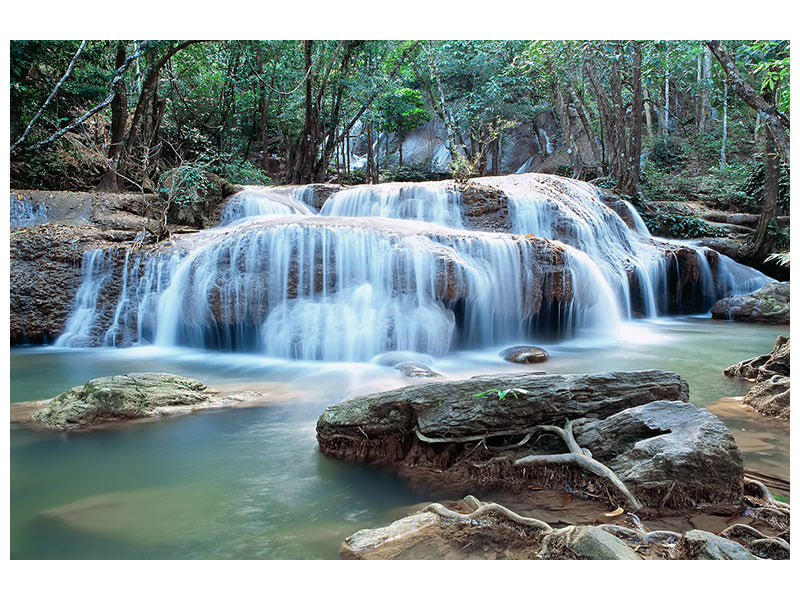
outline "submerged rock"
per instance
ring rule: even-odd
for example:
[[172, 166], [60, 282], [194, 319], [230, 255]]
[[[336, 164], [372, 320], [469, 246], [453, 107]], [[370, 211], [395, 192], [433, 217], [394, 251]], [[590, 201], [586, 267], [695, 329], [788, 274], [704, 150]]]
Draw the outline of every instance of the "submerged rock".
[[441, 375], [426, 365], [420, 363], [408, 362], [402, 362], [395, 365], [394, 368], [402, 373], [405, 377], [437, 377]]
[[200, 381], [165, 373], [133, 373], [93, 379], [82, 386], [77, 386], [48, 401], [46, 405], [32, 415], [32, 419], [50, 429], [67, 430], [86, 428], [106, 423], [150, 418], [184, 413], [207, 408], [229, 405], [246, 399], [253, 400], [258, 395], [222, 398]]
[[789, 283], [773, 282], [750, 294], [723, 298], [717, 301], [711, 308], [712, 317], [719, 319], [730, 319], [740, 321], [779, 324], [788, 324], [790, 320], [790, 288]]
[[507, 361], [517, 363], [538, 363], [547, 361], [550, 358], [548, 352], [543, 348], [535, 346], [512, 346], [500, 352], [500, 356]]
[[[346, 460], [377, 463], [396, 469], [402, 478], [427, 487], [516, 489], [533, 483], [597, 495], [621, 493], [620, 487], [574, 458], [572, 449], [565, 455], [564, 442], [554, 435], [566, 421], [574, 420], [574, 439], [599, 462], [610, 468], [638, 501], [652, 507], [696, 505], [702, 503], [729, 503], [741, 497], [743, 469], [741, 456], [728, 429], [711, 413], [688, 404], [688, 385], [679, 375], [664, 370], [576, 375], [522, 375], [506, 377], [484, 377], [419, 385], [351, 399], [328, 407], [317, 422], [317, 437], [322, 453]], [[619, 503], [637, 504], [628, 497]]]

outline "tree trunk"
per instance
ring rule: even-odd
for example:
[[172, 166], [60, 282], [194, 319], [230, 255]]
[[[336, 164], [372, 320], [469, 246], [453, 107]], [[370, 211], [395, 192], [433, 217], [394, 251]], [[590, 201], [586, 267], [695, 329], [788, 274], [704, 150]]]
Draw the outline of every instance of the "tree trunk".
[[721, 166], [726, 167], [726, 152], [727, 130], [727, 118], [728, 96], [728, 87], [727, 76], [724, 82], [723, 120], [723, 128], [721, 150]]
[[770, 242], [768, 238], [768, 227], [771, 221], [776, 217], [777, 211], [778, 184], [779, 172], [779, 161], [776, 150], [776, 145], [773, 137], [769, 131], [766, 136], [765, 157], [764, 198], [761, 214], [756, 227], [754, 248], [756, 254], [765, 253]]
[[732, 58], [722, 48], [719, 40], [705, 40], [707, 45], [725, 71], [736, 94], [750, 106], [761, 113], [770, 132], [774, 138], [776, 144], [782, 155], [784, 161], [789, 167], [790, 157], [790, 141], [788, 131], [790, 127], [790, 120], [788, 116], [778, 110], [762, 96], [749, 86], [739, 73]]
[[[108, 152], [108, 166], [97, 189], [103, 191], [119, 191], [122, 185], [121, 177], [117, 174], [116, 168], [122, 151], [127, 117], [127, 98], [126, 85], [124, 79], [120, 79], [115, 87], [116, 94], [111, 102], [111, 140]], [[115, 68], [119, 69], [124, 63], [126, 58], [125, 46], [122, 41], [117, 41]]]

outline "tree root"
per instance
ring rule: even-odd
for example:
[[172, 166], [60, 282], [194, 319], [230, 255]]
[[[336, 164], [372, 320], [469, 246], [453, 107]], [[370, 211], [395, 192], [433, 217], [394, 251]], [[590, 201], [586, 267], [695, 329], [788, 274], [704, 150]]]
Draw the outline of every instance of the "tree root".
[[488, 514], [496, 514], [510, 521], [527, 529], [533, 529], [538, 533], [548, 533], [553, 529], [546, 523], [537, 519], [522, 516], [501, 505], [494, 503], [482, 503], [472, 496], [468, 496], [464, 499], [474, 505], [474, 510], [466, 514], [456, 512], [445, 507], [439, 503], [432, 503], [422, 510], [432, 512], [444, 518], [460, 522], [471, 523]]
[[492, 449], [501, 450], [520, 447], [528, 443], [535, 433], [550, 433], [559, 436], [567, 447], [570, 453], [554, 455], [530, 455], [516, 460], [512, 463], [516, 466], [535, 465], [566, 465], [580, 468], [600, 477], [610, 483], [625, 499], [630, 507], [637, 511], [643, 506], [611, 469], [591, 457], [591, 452], [579, 446], [575, 439], [573, 432], [573, 426], [585, 423], [591, 419], [582, 418], [571, 422], [567, 420], [563, 428], [551, 425], [540, 425], [524, 429], [510, 430], [465, 436], [436, 438], [427, 436], [420, 431], [419, 427], [415, 428], [415, 434], [420, 441], [430, 444], [484, 442], [491, 437], [505, 437], [513, 435], [524, 435], [523, 439], [517, 443]]
[[[565, 465], [577, 467], [585, 470], [604, 479], [614, 487], [626, 500], [630, 508], [637, 510], [641, 509], [642, 505], [612, 470], [587, 454], [576, 442], [572, 430], [572, 424], [568, 421], [563, 429], [555, 426], [541, 426], [547, 427], [546, 431], [557, 433], [565, 442], [570, 452], [566, 454], [550, 455], [531, 455], [518, 459], [513, 464], [517, 466], [530, 465]], [[586, 422], [582, 418], [579, 422]]]

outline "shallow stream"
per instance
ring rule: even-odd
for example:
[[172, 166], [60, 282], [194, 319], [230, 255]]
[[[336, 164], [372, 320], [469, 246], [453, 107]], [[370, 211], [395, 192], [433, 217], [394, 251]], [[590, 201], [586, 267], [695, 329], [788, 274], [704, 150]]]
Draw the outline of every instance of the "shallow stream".
[[[361, 363], [331, 363], [278, 360], [251, 355], [146, 346], [123, 349], [16, 348], [11, 351], [11, 402], [45, 399], [97, 376], [142, 371], [166, 371], [197, 378], [222, 390], [260, 390], [271, 402], [263, 406], [213, 411], [89, 433], [51, 433], [16, 427], [11, 430], [11, 558], [206, 558], [257, 559], [336, 558], [341, 540], [358, 529], [382, 525], [405, 514], [409, 505], [443, 498], [410, 489], [395, 476], [363, 466], [346, 464], [321, 456], [315, 442], [315, 421], [327, 405], [351, 396], [414, 383], [390, 368]], [[757, 325], [687, 317], [625, 322], [617, 340], [589, 339], [549, 346], [551, 361], [529, 367], [506, 363], [496, 355], [500, 348], [451, 353], [431, 366], [445, 377], [461, 378], [484, 373], [517, 372], [528, 369], [559, 373], [662, 368], [676, 371], [689, 381], [692, 402], [718, 414], [730, 427], [744, 455], [746, 469], [789, 479], [789, 425], [760, 416], [724, 397], [744, 395], [748, 384], [722, 376], [722, 369], [735, 362], [770, 351], [777, 335], [788, 334], [788, 327]]]

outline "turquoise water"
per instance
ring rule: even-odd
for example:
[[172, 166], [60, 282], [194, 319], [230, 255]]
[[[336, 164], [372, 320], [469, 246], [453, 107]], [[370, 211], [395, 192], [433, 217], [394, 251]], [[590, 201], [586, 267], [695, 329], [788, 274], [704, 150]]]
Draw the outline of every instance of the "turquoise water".
[[[111, 430], [83, 433], [50, 433], [18, 428], [11, 429], [11, 558], [335, 558], [342, 539], [360, 528], [381, 525], [402, 515], [407, 505], [440, 498], [414, 492], [392, 474], [328, 459], [317, 452], [314, 423], [327, 405], [350, 396], [399, 386], [409, 382], [391, 369], [366, 364], [289, 362], [244, 355], [155, 348], [68, 350], [39, 347], [11, 351], [11, 402], [47, 398], [96, 376], [147, 370], [165, 371], [196, 377], [211, 385], [230, 390], [253, 389], [262, 391], [271, 403], [262, 406], [209, 412]], [[724, 377], [720, 371], [734, 362], [769, 351], [777, 335], [788, 334], [788, 328], [713, 321], [703, 318], [679, 318], [627, 324], [617, 340], [590, 340], [550, 347], [552, 360], [534, 369], [561, 373], [660, 368], [675, 370], [689, 381], [693, 403], [710, 408], [728, 423], [743, 450], [747, 467], [788, 478], [788, 426], [718, 401], [722, 396], [743, 395], [747, 384]], [[446, 378], [525, 370], [498, 359], [495, 349], [453, 354], [431, 365]]]

